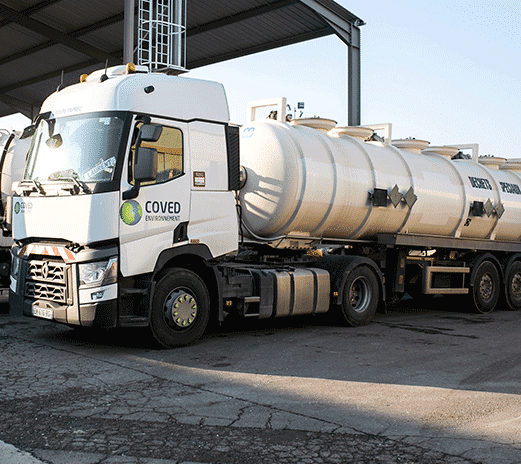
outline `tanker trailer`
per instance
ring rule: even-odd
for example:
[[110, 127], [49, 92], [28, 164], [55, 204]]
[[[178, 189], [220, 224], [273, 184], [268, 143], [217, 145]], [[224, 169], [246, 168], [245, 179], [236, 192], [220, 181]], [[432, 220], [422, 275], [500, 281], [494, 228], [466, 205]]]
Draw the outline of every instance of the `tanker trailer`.
[[[242, 129], [240, 152], [245, 181], [239, 195], [244, 235], [258, 241], [262, 241], [276, 248], [293, 249], [331, 245], [334, 251], [346, 256], [343, 261], [329, 255], [312, 264], [344, 277], [332, 281], [333, 300], [340, 304], [349, 323], [365, 322], [364, 314], [371, 293], [387, 295], [388, 300], [399, 298], [406, 292], [412, 295], [427, 294], [466, 295], [478, 311], [484, 313], [492, 311], [502, 297], [512, 309], [521, 309], [521, 190], [518, 163], [506, 163], [498, 169], [504, 160], [480, 157], [480, 162], [461, 155], [458, 147], [430, 147], [427, 141], [411, 139], [386, 141], [374, 136], [373, 129], [361, 127], [336, 127], [334, 121], [317, 119], [297, 120], [288, 123], [269, 119], [251, 123]], [[369, 260], [373, 266], [361, 261], [364, 271], [346, 290], [346, 270], [355, 259]], [[375, 288], [378, 274], [377, 269], [382, 273], [380, 293]], [[355, 307], [349, 304], [350, 297]]]

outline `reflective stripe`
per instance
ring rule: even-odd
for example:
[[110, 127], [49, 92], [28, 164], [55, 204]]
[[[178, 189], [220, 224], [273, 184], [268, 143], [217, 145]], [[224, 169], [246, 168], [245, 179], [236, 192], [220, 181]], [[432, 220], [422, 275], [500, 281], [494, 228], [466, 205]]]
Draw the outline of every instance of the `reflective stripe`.
[[32, 244], [26, 245], [21, 248], [18, 255], [21, 256], [28, 256], [32, 254], [48, 256], [54, 256], [61, 257], [65, 260], [73, 261], [76, 259], [74, 253], [64, 247], [39, 245]]

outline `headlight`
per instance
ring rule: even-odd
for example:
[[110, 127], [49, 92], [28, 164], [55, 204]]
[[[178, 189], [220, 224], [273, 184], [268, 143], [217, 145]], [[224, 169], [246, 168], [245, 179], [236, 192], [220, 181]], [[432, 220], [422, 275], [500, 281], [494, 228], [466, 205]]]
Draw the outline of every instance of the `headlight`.
[[16, 256], [13, 253], [11, 263], [11, 276], [15, 277], [13, 278], [18, 278], [17, 275], [19, 272], [21, 263], [21, 259]]
[[82, 264], [79, 264], [79, 269], [80, 287], [97, 287], [110, 284], [115, 282], [117, 278], [117, 257], [113, 257], [108, 260]]

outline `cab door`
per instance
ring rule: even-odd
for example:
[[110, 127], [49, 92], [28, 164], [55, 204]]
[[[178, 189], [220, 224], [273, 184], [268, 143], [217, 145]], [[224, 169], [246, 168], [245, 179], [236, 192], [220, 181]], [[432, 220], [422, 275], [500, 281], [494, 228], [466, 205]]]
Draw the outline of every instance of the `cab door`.
[[[137, 197], [129, 200], [123, 200], [123, 193], [134, 187], [133, 168], [135, 148], [133, 140], [128, 156], [129, 161], [123, 170], [122, 176], [119, 214], [120, 248], [121, 258], [120, 269], [123, 276], [129, 276], [152, 272], [160, 252], [183, 242], [187, 239], [186, 232], [189, 219], [191, 194], [189, 174], [190, 170], [188, 152], [187, 124], [175, 123], [166, 120], [154, 119], [151, 123], [162, 125], [162, 132], [157, 142], [142, 142], [141, 146], [157, 149], [157, 174], [155, 180], [141, 183]], [[137, 123], [134, 133], [136, 135], [141, 123]]]

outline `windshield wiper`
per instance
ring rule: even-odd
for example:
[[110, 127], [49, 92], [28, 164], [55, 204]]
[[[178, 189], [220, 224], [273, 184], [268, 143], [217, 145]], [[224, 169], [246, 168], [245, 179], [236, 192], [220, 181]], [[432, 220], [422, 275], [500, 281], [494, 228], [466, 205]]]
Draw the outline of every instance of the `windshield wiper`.
[[82, 191], [83, 193], [88, 194], [92, 193], [89, 187], [82, 181], [74, 177], [62, 177], [59, 179], [57, 179], [57, 181], [72, 182], [78, 187], [78, 189]]
[[[72, 169], [68, 169], [66, 170], [58, 171], [49, 175], [48, 178], [49, 181], [58, 181], [73, 182], [83, 193], [88, 194], [92, 193], [89, 187], [81, 180], [76, 172]], [[64, 177], [63, 174], [67, 174]]]
[[46, 193], [42, 186], [40, 182], [34, 179], [25, 179], [24, 182], [26, 182], [30, 183], [34, 185], [33, 191], [36, 191], [43, 195], [46, 195]]
[[71, 178], [71, 179], [78, 187], [80, 189], [84, 192], [82, 193], [88, 194], [92, 193], [90, 189], [86, 184], [86, 183], [76, 178]]
[[40, 194], [45, 195], [46, 195], [46, 193], [41, 184], [41, 183], [36, 180], [31, 180], [31, 181], [34, 185], [36, 189]]

